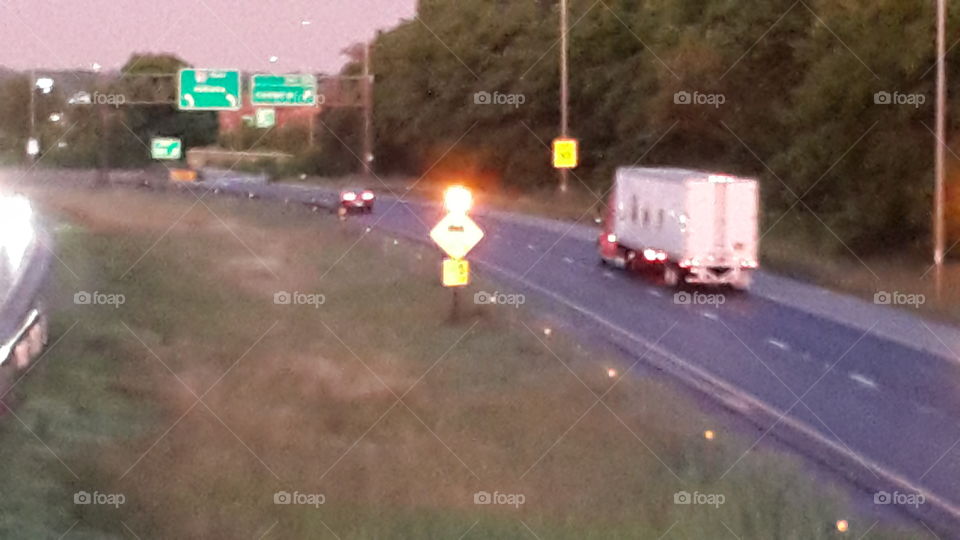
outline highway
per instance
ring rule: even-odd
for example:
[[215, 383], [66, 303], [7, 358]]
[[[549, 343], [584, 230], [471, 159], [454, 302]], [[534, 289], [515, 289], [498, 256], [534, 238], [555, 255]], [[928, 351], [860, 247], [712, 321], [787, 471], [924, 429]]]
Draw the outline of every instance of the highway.
[[[756, 424], [758, 446], [777, 440], [859, 486], [863, 504], [872, 503], [874, 491], [923, 493], [927, 502], [918, 508], [899, 508], [938, 526], [946, 537], [960, 528], [960, 364], [950, 349], [959, 339], [955, 329], [926, 322], [891, 308], [864, 303], [780, 278], [760, 276], [756, 289], [777, 289], [769, 293], [726, 294], [726, 302], [719, 306], [677, 304], [673, 292], [646, 275], [633, 275], [599, 265], [591, 228], [478, 210], [476, 219], [487, 235], [470, 256], [482, 280], [490, 277], [508, 291], [536, 295], [550, 303], [587, 338], [609, 341], [634, 358], [674, 376], [676, 380]], [[441, 215], [435, 203], [404, 201], [380, 193], [374, 214], [349, 217], [350, 223], [422, 242], [429, 242], [428, 231]], [[222, 178], [210, 181], [217, 191], [331, 207], [337, 194], [321, 188], [275, 184], [258, 184]], [[793, 292], [805, 297], [790, 303], [773, 297]], [[806, 308], [811, 296], [816, 296], [818, 308]], [[727, 474], [736, 475], [736, 463]]]

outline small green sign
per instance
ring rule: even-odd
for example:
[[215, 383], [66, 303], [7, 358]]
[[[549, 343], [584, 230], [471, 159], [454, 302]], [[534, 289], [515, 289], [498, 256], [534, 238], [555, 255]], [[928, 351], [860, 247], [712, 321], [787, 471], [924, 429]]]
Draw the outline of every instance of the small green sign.
[[276, 75], [261, 74], [251, 76], [251, 101], [253, 105], [280, 106], [317, 106], [317, 83], [315, 75], [305, 74], [290, 74]]
[[257, 128], [269, 128], [276, 125], [276, 109], [271, 108], [256, 109], [256, 117], [255, 124]]
[[183, 69], [179, 72], [178, 83], [178, 104], [180, 110], [239, 110], [242, 104], [241, 95], [241, 79], [240, 72], [235, 70]]
[[177, 138], [166, 138], [158, 137], [151, 140], [151, 153], [152, 159], [159, 160], [180, 160], [182, 156], [183, 145], [181, 139]]

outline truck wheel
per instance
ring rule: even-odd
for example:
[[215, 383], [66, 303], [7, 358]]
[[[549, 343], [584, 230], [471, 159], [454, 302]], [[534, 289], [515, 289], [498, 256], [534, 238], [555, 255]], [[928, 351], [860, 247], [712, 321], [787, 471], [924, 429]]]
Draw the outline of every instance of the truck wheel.
[[677, 288], [680, 284], [680, 273], [677, 268], [672, 265], [668, 264], [664, 266], [664, 275], [663, 277], [665, 285], [672, 288]]

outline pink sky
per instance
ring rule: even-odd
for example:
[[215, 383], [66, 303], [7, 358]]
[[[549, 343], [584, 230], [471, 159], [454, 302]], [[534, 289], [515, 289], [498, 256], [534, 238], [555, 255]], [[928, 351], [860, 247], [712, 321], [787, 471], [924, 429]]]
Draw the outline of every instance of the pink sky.
[[[279, 72], [307, 69], [329, 72], [337, 71], [344, 61], [340, 51], [351, 43], [372, 38], [377, 28], [391, 28], [402, 18], [413, 18], [416, 0], [0, 0], [0, 65], [15, 68], [88, 68], [94, 61], [110, 69], [122, 66], [132, 52], [172, 52], [198, 67], [225, 68]], [[276, 55], [279, 59], [276, 64], [269, 63], [269, 57]], [[300, 25], [301, 20], [312, 21], [308, 26]]]

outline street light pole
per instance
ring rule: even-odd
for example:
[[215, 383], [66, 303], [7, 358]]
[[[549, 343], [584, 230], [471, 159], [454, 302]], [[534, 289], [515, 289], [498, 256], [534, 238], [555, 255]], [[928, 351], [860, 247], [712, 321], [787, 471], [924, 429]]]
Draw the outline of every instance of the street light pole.
[[944, 186], [945, 164], [946, 124], [946, 77], [945, 64], [946, 4], [945, 0], [937, 0], [937, 72], [936, 135], [935, 172], [934, 215], [934, 255], [936, 296], [940, 298], [942, 287], [942, 272], [943, 268], [945, 240], [944, 235]]
[[371, 48], [370, 41], [366, 41], [364, 48], [363, 91], [363, 156], [364, 174], [371, 174], [374, 157], [373, 150], [374, 143], [372, 130], [373, 124], [373, 94], [372, 90], [373, 76], [371, 73]]
[[[568, 11], [567, 0], [561, 0], [560, 5], [561, 58], [560, 64], [561, 78], [561, 138], [569, 138], [569, 120], [568, 111], [569, 107], [568, 52], [569, 45], [568, 38]], [[565, 193], [568, 188], [568, 170], [565, 168], [560, 168], [560, 184], [559, 188], [561, 193]]]
[[32, 161], [36, 161], [38, 155], [30, 152], [32, 143], [32, 141], [36, 140], [36, 89], [37, 85], [36, 78], [36, 74], [35, 70], [30, 70], [30, 82], [29, 86], [30, 90], [29, 111], [29, 124], [28, 147], [28, 155]]

